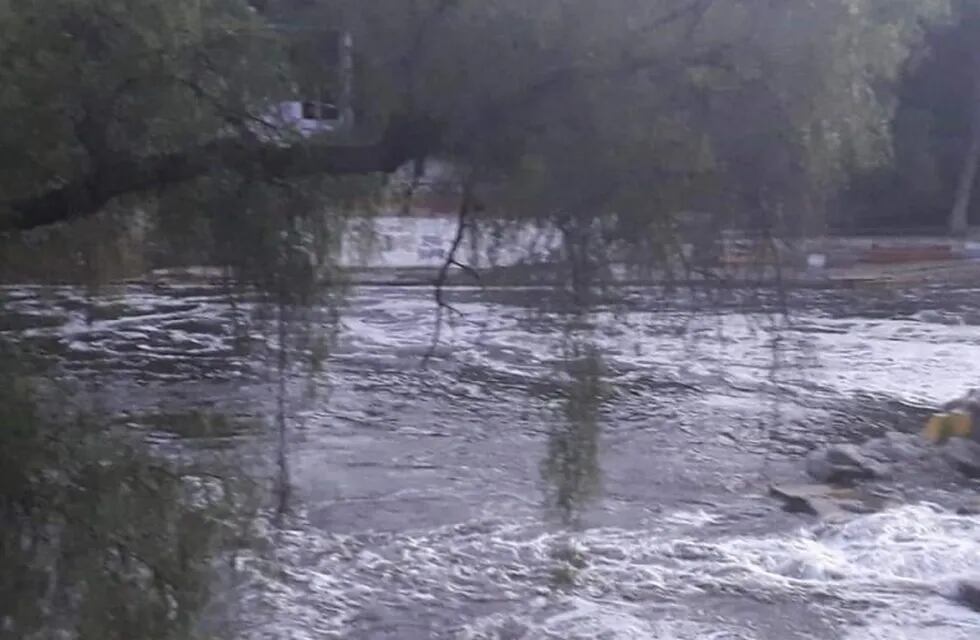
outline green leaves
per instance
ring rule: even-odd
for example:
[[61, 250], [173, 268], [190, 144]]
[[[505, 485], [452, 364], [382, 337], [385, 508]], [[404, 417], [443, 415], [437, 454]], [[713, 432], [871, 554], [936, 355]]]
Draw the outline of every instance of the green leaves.
[[[110, 166], [106, 159], [179, 152], [222, 138], [242, 141], [239, 150], [255, 149], [259, 135], [295, 142], [298, 138], [267, 121], [268, 108], [283, 99], [337, 92], [337, 75], [329, 68], [338, 33], [349, 31], [355, 44], [354, 95], [359, 127], [342, 135], [352, 142], [372, 140], [399, 114], [433, 123], [440, 134], [436, 151], [478, 177], [478, 189], [500, 198], [490, 211], [539, 217], [616, 215], [630, 231], [693, 206], [772, 224], [775, 209], [797, 212], [778, 232], [819, 231], [824, 203], [833, 197], [850, 169], [884, 163], [890, 158], [891, 82], [920, 37], [920, 22], [941, 19], [948, 9], [946, 0], [792, 0], [776, 3], [751, 0], [539, 0], [417, 0], [265, 2], [257, 12], [244, 0], [154, 0], [136, 5], [120, 0], [54, 0], [44, 4], [5, 4], [0, 12], [0, 46], [5, 64], [0, 73], [0, 147], [10, 150], [0, 162], [0, 201], [24, 197], [85, 176], [92, 167]], [[245, 180], [263, 179], [220, 155], [214, 158], [216, 172], [227, 170]], [[200, 179], [195, 186], [208, 189], [218, 183]]]
[[[13, 354], [0, 354], [0, 531], [0, 638], [13, 640], [62, 636], [83, 639], [187, 640], [195, 637], [197, 616], [207, 602], [212, 567], [219, 555], [246, 535], [232, 529], [247, 512], [238, 501], [245, 496], [235, 483], [186, 474], [175, 464], [164, 463], [149, 455], [143, 446], [85, 417], [68, 415], [67, 407], [56, 407], [48, 402], [43, 416], [31, 391], [13, 372]], [[203, 482], [215, 483], [214, 491], [190, 490]]]

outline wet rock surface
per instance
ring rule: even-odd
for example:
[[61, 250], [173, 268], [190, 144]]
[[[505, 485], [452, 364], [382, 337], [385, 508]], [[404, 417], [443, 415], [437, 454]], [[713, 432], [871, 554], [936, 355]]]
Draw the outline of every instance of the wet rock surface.
[[953, 467], [966, 476], [973, 479], [980, 479], [980, 444], [971, 440], [960, 438], [952, 438], [941, 447], [941, 454]]
[[886, 477], [889, 472], [886, 466], [867, 456], [858, 446], [850, 444], [842, 444], [829, 447], [811, 452], [807, 457], [806, 468], [808, 475], [819, 482], [839, 484], [848, 484], [858, 480], [866, 480]]
[[980, 578], [976, 578], [962, 581], [957, 585], [957, 590], [956, 597], [958, 601], [975, 611], [980, 612]]
[[907, 481], [916, 474], [923, 474], [923, 482], [928, 482], [926, 475], [937, 472], [937, 468], [944, 464], [970, 479], [980, 478], [980, 444], [970, 439], [954, 437], [937, 444], [929, 442], [917, 434], [894, 432], [881, 437], [871, 439], [860, 445], [848, 444], [831, 445], [817, 449], [809, 453], [806, 460], [806, 472], [809, 477], [821, 483], [847, 485], [870, 481], [887, 481], [894, 478]]
[[961, 411], [970, 415], [975, 423], [980, 419], [980, 389], [971, 389], [968, 393], [943, 405], [943, 410], [948, 412], [957, 411]]
[[889, 432], [882, 437], [869, 440], [860, 447], [861, 454], [865, 457], [881, 464], [888, 465], [919, 461], [930, 455], [931, 447], [924, 439], [917, 434], [898, 432]]
[[865, 514], [879, 511], [887, 505], [882, 497], [867, 492], [845, 487], [837, 487], [821, 484], [809, 485], [774, 485], [770, 487], [770, 494], [782, 502], [785, 511], [813, 515], [826, 520], [842, 520], [850, 514]]

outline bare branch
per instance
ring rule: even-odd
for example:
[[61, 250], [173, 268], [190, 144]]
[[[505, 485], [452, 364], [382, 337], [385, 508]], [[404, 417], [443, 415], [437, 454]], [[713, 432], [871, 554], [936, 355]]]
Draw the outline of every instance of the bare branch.
[[456, 266], [472, 276], [480, 284], [480, 275], [472, 266], [461, 263], [457, 257], [459, 249], [462, 245], [468, 225], [467, 218], [472, 207], [473, 199], [473, 177], [468, 177], [464, 180], [462, 197], [457, 215], [457, 224], [456, 233], [447, 255], [433, 283], [435, 300], [437, 305], [436, 312], [436, 322], [432, 344], [423, 358], [422, 367], [427, 366], [440, 342], [445, 313], [448, 311], [451, 315], [462, 316], [462, 312], [446, 301], [445, 296], [445, 287], [452, 267]]

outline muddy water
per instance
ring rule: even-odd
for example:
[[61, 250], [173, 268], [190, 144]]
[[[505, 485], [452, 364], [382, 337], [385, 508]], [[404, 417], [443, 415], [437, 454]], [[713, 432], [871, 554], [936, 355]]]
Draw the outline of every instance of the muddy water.
[[[943, 468], [901, 471], [881, 490], [890, 500], [887, 510], [831, 526], [781, 512], [765, 495], [769, 482], [803, 481], [802, 458], [811, 447], [827, 441], [858, 440], [893, 429], [914, 430], [931, 407], [976, 384], [980, 349], [977, 291], [810, 293], [792, 298], [790, 316], [764, 313], [744, 299], [704, 305], [685, 299], [666, 308], [654, 292], [630, 292], [622, 304], [571, 320], [555, 310], [541, 290], [456, 291], [455, 306], [464, 314], [443, 329], [442, 341], [424, 370], [418, 365], [431, 346], [435, 310], [425, 290], [375, 288], [358, 290], [344, 316], [345, 329], [312, 398], [299, 376], [291, 388], [290, 444], [298, 508], [284, 530], [272, 535], [274, 559], [244, 559], [234, 608], [247, 638], [716, 638], [774, 640], [798, 638], [980, 638], [980, 618], [949, 600], [958, 576], [980, 572], [980, 520], [950, 509], [974, 488]], [[232, 310], [214, 288], [171, 285], [121, 288], [89, 299], [70, 288], [5, 289], [3, 330], [51, 360], [62, 377], [81, 381], [88, 396], [160, 442], [181, 448], [207, 440], [263, 460], [274, 440], [268, 428], [274, 390], [260, 357], [269, 337], [232, 329], [247, 309]], [[138, 417], [150, 413], [173, 415], [195, 407], [253, 419], [250, 428], [166, 430]]]

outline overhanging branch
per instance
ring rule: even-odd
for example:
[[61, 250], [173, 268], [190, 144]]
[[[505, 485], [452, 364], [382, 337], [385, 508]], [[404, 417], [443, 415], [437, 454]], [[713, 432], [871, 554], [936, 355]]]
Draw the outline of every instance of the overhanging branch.
[[253, 144], [238, 138], [221, 139], [195, 148], [152, 156], [119, 157], [59, 186], [26, 198], [0, 204], [0, 231], [24, 231], [92, 215], [100, 211], [115, 198], [174, 186], [203, 176], [218, 167], [255, 171], [267, 177], [282, 179], [321, 175], [344, 176], [392, 172], [408, 160], [435, 151], [438, 139], [438, 128], [432, 122], [402, 119], [391, 126], [379, 142], [364, 145], [306, 142], [285, 146], [271, 143]]

